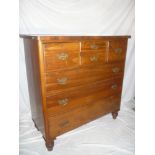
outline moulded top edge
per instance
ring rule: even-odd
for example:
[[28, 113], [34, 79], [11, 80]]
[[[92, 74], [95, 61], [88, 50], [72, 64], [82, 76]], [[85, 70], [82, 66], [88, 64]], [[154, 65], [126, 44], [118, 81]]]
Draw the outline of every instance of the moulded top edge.
[[131, 38], [131, 36], [129, 35], [112, 35], [114, 36], [110, 35], [109, 36], [105, 35], [82, 35], [84, 36], [80, 35], [57, 35], [47, 34], [49, 35], [45, 34], [29, 34], [31, 35], [27, 34], [20, 34], [20, 37], [23, 38], [35, 39], [40, 40], [47, 40], [52, 39], [56, 40], [67, 39], [87, 39], [92, 38], [96, 39], [107, 38]]

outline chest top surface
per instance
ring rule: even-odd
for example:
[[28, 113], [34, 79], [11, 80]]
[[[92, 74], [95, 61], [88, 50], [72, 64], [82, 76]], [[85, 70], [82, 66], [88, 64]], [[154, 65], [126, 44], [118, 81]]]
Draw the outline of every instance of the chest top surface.
[[131, 36], [129, 35], [120, 35], [116, 36], [118, 35], [112, 36], [102, 36], [104, 35], [100, 36], [85, 36], [75, 35], [77, 36], [73, 35], [50, 35], [38, 34], [32, 35], [34, 34], [30, 35], [22, 34], [19, 36], [22, 38], [26, 38], [39, 40], [43, 41], [54, 40], [52, 41], [67, 40], [69, 41], [70, 40], [74, 41], [78, 40], [76, 41], [81, 40], [88, 40], [93, 39], [98, 40], [103, 39], [107, 40], [106, 39], [110, 40], [112, 39], [131, 38]]

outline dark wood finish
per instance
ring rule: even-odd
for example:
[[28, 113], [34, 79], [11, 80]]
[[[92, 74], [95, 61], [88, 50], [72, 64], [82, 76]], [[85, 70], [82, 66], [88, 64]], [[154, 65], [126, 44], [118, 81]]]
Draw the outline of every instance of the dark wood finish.
[[120, 109], [121, 96], [125, 59], [126, 55], [127, 41], [130, 36], [59, 36], [21, 35], [24, 39], [25, 53], [29, 91], [32, 115], [32, 118], [36, 126], [41, 132], [46, 142], [46, 146], [48, 150], [52, 150], [56, 136], [60, 135], [106, 114], [111, 113], [115, 120]]

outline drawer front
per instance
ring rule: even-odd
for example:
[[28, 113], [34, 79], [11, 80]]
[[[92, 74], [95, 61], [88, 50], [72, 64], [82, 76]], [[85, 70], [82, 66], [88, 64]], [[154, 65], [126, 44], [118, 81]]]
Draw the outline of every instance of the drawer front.
[[[117, 94], [119, 95], [121, 94], [122, 86], [122, 80], [120, 77], [119, 79], [115, 79], [108, 81], [101, 81], [94, 83], [90, 85], [79, 86], [75, 88], [69, 89], [67, 89], [63, 91], [59, 91], [51, 92], [46, 98], [47, 107], [49, 108], [52, 107], [56, 107], [61, 110], [62, 108], [66, 109], [70, 107], [78, 106], [81, 104], [79, 103], [84, 104], [88, 101], [90, 102], [94, 101], [94, 103], [98, 98], [102, 97], [106, 97]], [[93, 99], [94, 97], [94, 100]]]
[[85, 52], [82, 52], [80, 53], [81, 57], [81, 65], [97, 65], [106, 63], [106, 55], [107, 55], [106, 51], [98, 52], [100, 51], [89, 51]]
[[101, 41], [103, 40], [99, 41], [94, 41], [96, 40], [92, 41], [94, 40], [90, 41], [85, 41], [81, 42], [81, 49], [82, 51], [89, 50], [105, 50], [108, 46], [109, 41]]
[[123, 61], [123, 62], [125, 61], [126, 51], [126, 41], [124, 40], [117, 40], [119, 41], [114, 41], [109, 43], [109, 49], [108, 56], [107, 58], [108, 62], [118, 62]]
[[114, 64], [109, 64], [102, 66], [102, 65], [100, 66], [86, 67], [74, 69], [59, 71], [54, 71], [46, 73], [46, 89], [47, 91], [62, 90], [72, 87], [80, 86], [81, 85], [90, 84], [94, 82], [106, 79], [117, 76], [123, 76], [123, 64], [121, 63], [116, 63]]
[[47, 73], [50, 70], [54, 70], [67, 68], [79, 66], [80, 60], [80, 53], [77, 51], [56, 51], [58, 52], [54, 51], [50, 51], [52, 52], [48, 52], [47, 55], [45, 52], [45, 69]]
[[69, 131], [82, 125], [99, 117], [103, 116], [103, 115], [116, 110], [119, 110], [120, 106], [120, 98], [116, 97], [109, 98], [105, 99], [101, 99], [91, 104], [86, 104], [82, 107], [80, 107], [62, 114], [55, 117], [49, 117], [49, 127], [50, 135], [51, 137], [55, 137], [67, 131]]
[[78, 43], [51, 43], [49, 44], [45, 44], [44, 47], [44, 51], [45, 69], [46, 71], [51, 70], [57, 69], [61, 69], [69, 67], [74, 67], [79, 65], [80, 61], [80, 44]]
[[117, 93], [116, 90], [114, 94], [114, 90], [112, 93], [112, 90], [106, 92], [105, 90], [100, 90], [102, 91], [96, 91], [98, 92], [88, 94], [84, 96], [78, 98], [76, 97], [72, 97], [64, 98], [60, 97], [56, 100], [55, 101], [56, 104], [53, 106], [51, 106], [51, 104], [46, 105], [48, 106], [48, 116], [51, 117], [55, 116], [60, 115], [69, 111], [71, 111], [77, 108], [79, 108], [85, 106], [87, 104], [91, 104], [89, 105], [96, 103], [101, 100], [103, 100], [107, 98], [113, 99], [115, 95], [116, 96], [118, 97], [116, 98], [121, 98], [121, 91], [120, 93], [117, 89]]

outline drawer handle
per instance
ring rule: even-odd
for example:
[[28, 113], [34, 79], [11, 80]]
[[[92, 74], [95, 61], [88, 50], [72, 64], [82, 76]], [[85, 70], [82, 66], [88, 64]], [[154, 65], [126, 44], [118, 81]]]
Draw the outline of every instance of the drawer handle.
[[120, 68], [116, 67], [111, 70], [115, 73], [118, 73], [120, 70]]
[[58, 125], [61, 127], [63, 127], [67, 125], [68, 123], [69, 125], [69, 121], [67, 120], [66, 120]]
[[92, 44], [90, 45], [91, 49], [98, 49], [98, 46], [96, 44]]
[[97, 61], [97, 56], [91, 56], [90, 59], [90, 61], [95, 62], [93, 61]]
[[58, 59], [63, 61], [67, 59], [68, 58], [68, 54], [66, 53], [61, 53], [57, 55], [57, 57]]
[[121, 54], [122, 52], [122, 48], [116, 48], [115, 51], [117, 54]]
[[69, 101], [66, 97], [65, 99], [62, 99], [58, 100], [59, 105], [65, 105], [69, 103]]
[[68, 77], [64, 77], [62, 78], [58, 78], [57, 80], [58, 84], [63, 85], [65, 85], [66, 84], [68, 79], [66, 78]]
[[117, 89], [117, 84], [114, 84], [110, 87], [114, 90]]

